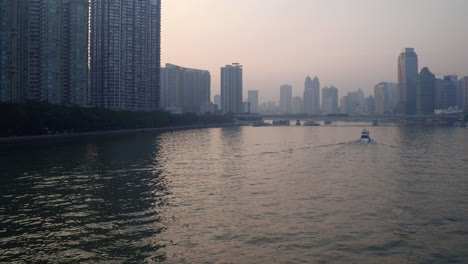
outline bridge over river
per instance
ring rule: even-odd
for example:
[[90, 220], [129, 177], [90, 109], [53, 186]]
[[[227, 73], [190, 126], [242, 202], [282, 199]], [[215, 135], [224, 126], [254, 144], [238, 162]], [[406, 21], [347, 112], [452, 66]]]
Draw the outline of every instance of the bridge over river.
[[375, 120], [379, 121], [390, 122], [422, 121], [423, 120], [432, 120], [437, 116], [433, 115], [308, 115], [304, 114], [298, 115], [271, 114], [270, 114], [236, 114], [235, 116], [238, 120], [245, 121], [268, 120], [297, 120], [306, 121], [310, 120], [317, 121], [324, 121], [328, 120], [333, 122], [334, 121], [369, 121], [371, 122]]

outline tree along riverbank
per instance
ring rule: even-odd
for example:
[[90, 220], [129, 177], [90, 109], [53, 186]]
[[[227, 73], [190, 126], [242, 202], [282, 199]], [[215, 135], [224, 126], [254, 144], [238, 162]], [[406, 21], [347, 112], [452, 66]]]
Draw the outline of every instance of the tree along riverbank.
[[128, 131], [171, 130], [184, 128], [191, 128], [209, 126], [231, 125], [233, 120], [232, 115], [214, 115], [209, 113], [201, 115], [190, 113], [174, 115], [164, 111], [147, 111], [143, 112], [131, 111], [121, 111], [99, 108], [87, 108], [75, 106], [70, 106], [58, 105], [41, 102], [29, 102], [21, 104], [0, 103], [0, 138], [4, 141], [12, 141], [40, 136], [47, 137], [69, 137], [83, 134], [118, 133], [127, 133]]
[[208, 125], [198, 125], [180, 126], [176, 126], [157, 128], [132, 129], [122, 130], [113, 130], [103, 131], [89, 132], [75, 133], [53, 134], [48, 135], [28, 136], [0, 138], [0, 147], [8, 147], [33, 143], [58, 143], [75, 139], [80, 138], [101, 136], [122, 135], [134, 134], [143, 133], [153, 133], [174, 131], [181, 130], [224, 127], [230, 127], [235, 125], [233, 124], [212, 124]]

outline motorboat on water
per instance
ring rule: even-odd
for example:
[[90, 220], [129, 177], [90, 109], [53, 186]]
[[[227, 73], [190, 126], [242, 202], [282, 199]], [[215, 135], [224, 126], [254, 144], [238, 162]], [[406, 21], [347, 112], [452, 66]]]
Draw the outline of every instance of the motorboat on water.
[[365, 130], [362, 130], [361, 135], [360, 142], [367, 143], [371, 141], [370, 136], [369, 137], [370, 133], [367, 129], [363, 129]]
[[305, 122], [304, 125], [305, 126], [320, 126], [320, 124], [313, 121], [307, 121], [309, 122]]

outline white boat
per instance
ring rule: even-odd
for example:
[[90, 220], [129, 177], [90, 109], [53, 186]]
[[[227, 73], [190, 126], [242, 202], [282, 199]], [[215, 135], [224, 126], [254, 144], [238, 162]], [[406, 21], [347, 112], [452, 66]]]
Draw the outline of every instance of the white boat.
[[370, 132], [366, 129], [364, 129], [363, 131], [362, 129], [360, 141], [364, 143], [367, 143], [371, 141], [370, 136], [369, 137]]

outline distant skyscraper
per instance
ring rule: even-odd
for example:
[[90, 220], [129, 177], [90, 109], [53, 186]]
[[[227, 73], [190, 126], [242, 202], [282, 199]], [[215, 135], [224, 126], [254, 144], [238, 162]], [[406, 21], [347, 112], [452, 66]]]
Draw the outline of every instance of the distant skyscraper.
[[304, 112], [304, 106], [302, 97], [296, 96], [297, 97], [293, 97], [292, 104], [292, 113], [295, 114], [299, 114]]
[[322, 113], [337, 113], [339, 112], [338, 105], [338, 90], [336, 87], [332, 86], [330, 87], [324, 87], [322, 90]]
[[440, 96], [439, 100], [440, 104], [439, 103], [439, 108], [444, 109], [451, 107], [457, 106], [457, 93], [458, 77], [455, 75], [448, 75], [443, 78], [439, 96]]
[[441, 104], [441, 96], [443, 88], [443, 80], [438, 78], [436, 78], [435, 83], [434, 100], [434, 105], [435, 109], [442, 109]]
[[280, 86], [280, 112], [283, 113], [292, 113], [292, 86], [290, 85], [285, 85], [287, 84]]
[[398, 85], [399, 84], [386, 82], [381, 82], [375, 86], [374, 91], [375, 108], [375, 112], [379, 114], [389, 114], [394, 112], [397, 103]]
[[277, 113], [278, 109], [277, 108], [276, 102], [272, 101], [266, 103], [263, 103], [261, 106], [260, 112], [267, 113]]
[[218, 94], [214, 96], [214, 104], [217, 105], [217, 110], [221, 110], [221, 96]]
[[248, 102], [250, 102], [251, 103], [250, 108], [250, 112], [253, 113], [259, 113], [258, 104], [258, 90], [249, 90], [248, 93]]
[[359, 103], [360, 99], [360, 95], [356, 92], [348, 92], [346, 98], [347, 96], [347, 100], [346, 104], [348, 109], [347, 108], [347, 113], [350, 114], [362, 114], [360, 113], [364, 112], [359, 110], [363, 108]]
[[361, 88], [359, 88], [356, 93], [357, 98], [357, 102], [356, 102], [358, 106], [364, 107], [365, 105], [365, 94]]
[[0, 101], [19, 102], [25, 99], [31, 100], [78, 105], [86, 105], [88, 96], [88, 0], [83, 0], [2, 0], [0, 4], [1, 15], [0, 44], [2, 53], [0, 67]]
[[149, 110], [158, 108], [160, 100], [160, 42], [161, 8], [160, 0], [122, 0], [118, 1], [106, 0], [91, 0], [91, 19], [90, 28], [91, 44], [90, 48], [91, 70], [91, 97], [93, 106], [117, 109], [140, 110]]
[[342, 111], [340, 112], [354, 115], [358, 114], [362, 114], [364, 111], [365, 105], [361, 105], [359, 104], [360, 98], [360, 93], [358, 92], [348, 92], [346, 96], [343, 98], [345, 98], [343, 102], [342, 100], [342, 105], [345, 108], [340, 110]]
[[308, 76], [305, 81], [304, 98], [303, 96], [304, 102], [304, 107], [305, 113], [310, 114], [320, 114], [320, 82], [318, 78], [316, 77], [315, 76], [313, 80]]
[[435, 83], [436, 78], [430, 71], [426, 66], [421, 71], [419, 75], [419, 81], [417, 86], [416, 97], [417, 106], [416, 108], [417, 114], [422, 115], [428, 115], [433, 114], [435, 109], [434, 105]]
[[369, 97], [365, 98], [365, 103], [364, 112], [367, 113], [375, 113], [376, 109], [375, 100], [373, 96], [371, 94]]
[[221, 108], [223, 112], [228, 113], [228, 112], [235, 113], [243, 113], [243, 98], [242, 94], [243, 90], [243, 73], [242, 66], [236, 62], [231, 65], [227, 65], [221, 68]]
[[468, 111], [468, 76], [466, 76], [461, 79], [462, 93], [463, 100], [462, 98], [462, 100], [463, 108]]
[[243, 103], [243, 113], [251, 113], [251, 103], [248, 101], [244, 102]]
[[197, 112], [201, 111], [201, 106], [205, 103], [210, 101], [211, 80], [210, 73], [205, 70], [190, 69], [167, 63], [165, 68], [161, 68], [161, 107], [179, 107], [185, 112]]
[[398, 61], [398, 74], [399, 96], [399, 102], [401, 110], [404, 110], [405, 114], [416, 114], [416, 89], [418, 81], [418, 58], [413, 48], [405, 48], [400, 55]]
[[464, 109], [464, 95], [462, 79], [459, 79], [457, 83], [457, 105], [459, 109]]
[[340, 113], [347, 114], [348, 112], [347, 100], [347, 96], [342, 96], [344, 97], [340, 98]]

